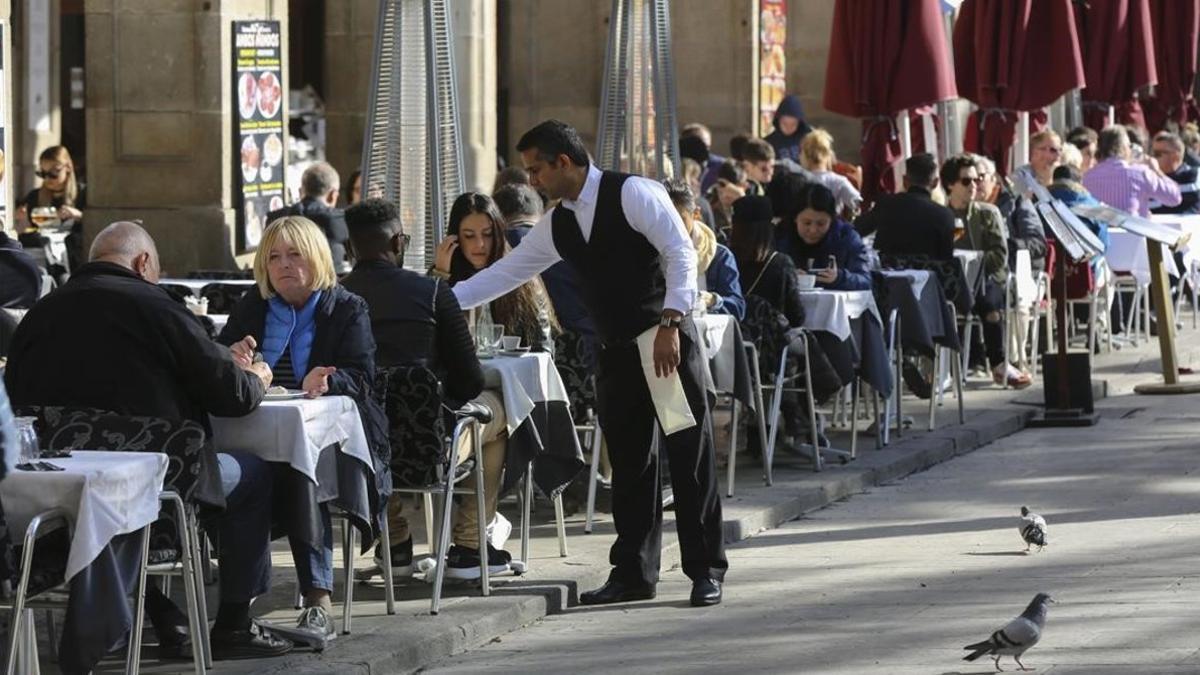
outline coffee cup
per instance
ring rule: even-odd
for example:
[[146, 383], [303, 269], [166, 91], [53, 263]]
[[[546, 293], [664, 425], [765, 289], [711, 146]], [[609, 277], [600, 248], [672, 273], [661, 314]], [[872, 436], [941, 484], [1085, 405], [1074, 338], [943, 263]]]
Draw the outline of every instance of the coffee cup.
[[816, 285], [817, 277], [811, 274], [799, 273], [797, 276], [797, 282], [799, 290], [812, 290]]
[[501, 339], [502, 348], [506, 351], [515, 351], [520, 348], [521, 338], [520, 336], [512, 336], [505, 335]]

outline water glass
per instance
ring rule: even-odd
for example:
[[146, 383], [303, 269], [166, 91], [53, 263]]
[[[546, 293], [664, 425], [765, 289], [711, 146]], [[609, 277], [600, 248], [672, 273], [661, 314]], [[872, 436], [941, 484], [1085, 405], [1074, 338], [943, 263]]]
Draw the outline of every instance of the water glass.
[[34, 425], [36, 417], [17, 417], [15, 420], [20, 444], [18, 458], [18, 463], [24, 463], [36, 460], [40, 457], [39, 439]]

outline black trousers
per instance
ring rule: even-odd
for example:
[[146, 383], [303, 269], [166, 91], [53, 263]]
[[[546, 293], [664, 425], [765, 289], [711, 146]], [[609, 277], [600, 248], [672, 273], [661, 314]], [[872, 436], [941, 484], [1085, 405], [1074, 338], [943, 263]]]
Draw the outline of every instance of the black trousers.
[[613, 516], [618, 538], [610, 550], [610, 562], [614, 567], [609, 579], [630, 584], [650, 584], [658, 582], [661, 553], [662, 505], [658, 458], [651, 451], [657, 434], [659, 452], [667, 452], [684, 573], [693, 580], [708, 578], [723, 579], [728, 565], [724, 551], [721, 507], [718, 494], [713, 436], [696, 329], [690, 318], [686, 318], [680, 330], [681, 361], [679, 372], [686, 397], [697, 426], [662, 437], [635, 343], [607, 346], [599, 353], [597, 378], [598, 410], [613, 470]]
[[[982, 319], [982, 336], [975, 332], [972, 338], [972, 356], [979, 354], [979, 338], [982, 338], [989, 367], [996, 368], [1005, 362], [1003, 342], [1004, 338], [1003, 325], [1004, 317], [995, 322], [987, 321], [987, 315], [994, 311], [1004, 313], [1004, 285], [996, 282], [989, 277], [984, 280], [984, 287], [976, 297], [974, 307], [974, 313]], [[980, 364], [979, 358], [971, 358], [971, 364]]]

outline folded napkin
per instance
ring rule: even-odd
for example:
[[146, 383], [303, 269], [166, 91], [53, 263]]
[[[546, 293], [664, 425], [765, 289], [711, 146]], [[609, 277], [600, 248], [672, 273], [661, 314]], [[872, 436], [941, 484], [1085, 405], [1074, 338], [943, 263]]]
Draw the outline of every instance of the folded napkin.
[[638, 336], [637, 340], [643, 371], [661, 428], [668, 435], [697, 425], [689, 407], [679, 374], [678, 368], [667, 377], [658, 377], [655, 372], [654, 361], [654, 341], [659, 327], [655, 326]]

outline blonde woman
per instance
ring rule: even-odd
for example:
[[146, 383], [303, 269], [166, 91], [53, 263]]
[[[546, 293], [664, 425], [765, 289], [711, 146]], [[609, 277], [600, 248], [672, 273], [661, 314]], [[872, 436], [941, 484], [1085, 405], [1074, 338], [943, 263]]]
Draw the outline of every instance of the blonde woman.
[[16, 202], [15, 222], [21, 243], [26, 247], [51, 249], [51, 240], [38, 232], [39, 223], [33, 221], [33, 210], [37, 208], [51, 208], [55, 210], [54, 216], [71, 230], [62, 243], [65, 250], [56, 249], [50, 254], [51, 271], [57, 275], [84, 263], [82, 244], [82, 223], [84, 203], [83, 191], [77, 180], [72, 158], [66, 147], [61, 145], [47, 148], [39, 155], [39, 168], [34, 174], [43, 181], [40, 186], [32, 190]]
[[[389, 451], [385, 415], [372, 396], [375, 348], [367, 306], [362, 299], [338, 285], [327, 237], [312, 221], [300, 216], [287, 216], [268, 224], [253, 260], [257, 288], [246, 293], [233, 310], [217, 341], [230, 347], [236, 361], [246, 366], [259, 356], [273, 369], [275, 385], [302, 390], [305, 396], [344, 395], [355, 399], [376, 464], [374, 472], [387, 472]], [[286, 495], [288, 506], [301, 513], [276, 514], [276, 519], [285, 522], [304, 601], [298, 627], [331, 636], [334, 632], [330, 597], [333, 587], [333, 537], [328, 504], [315, 502], [316, 494], [307, 478], [283, 465], [275, 478], [276, 496]], [[355, 462], [350, 471], [361, 473], [371, 486], [376, 484], [369, 468], [357, 465], [357, 461], [337, 452], [337, 462]], [[372, 495], [372, 511], [377, 514], [384, 502]], [[303, 513], [319, 514], [318, 523], [303, 517]]]
[[861, 194], [846, 177], [833, 171], [836, 158], [833, 148], [833, 138], [825, 129], [817, 128], [805, 135], [800, 145], [802, 166], [812, 173], [816, 180], [830, 190], [836, 198], [838, 213], [847, 220], [851, 219], [859, 210], [862, 200]]

